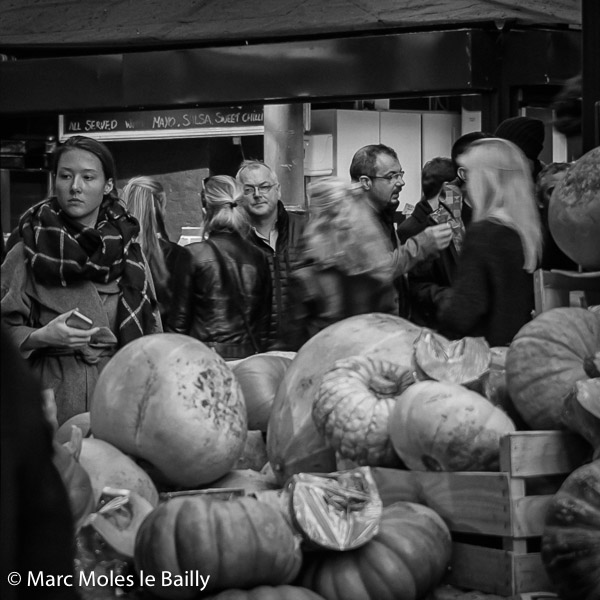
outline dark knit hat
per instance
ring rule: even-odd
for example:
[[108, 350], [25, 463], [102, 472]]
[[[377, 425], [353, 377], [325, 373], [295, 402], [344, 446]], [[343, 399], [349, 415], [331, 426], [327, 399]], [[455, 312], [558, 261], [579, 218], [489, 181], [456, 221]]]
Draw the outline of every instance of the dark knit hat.
[[500, 123], [495, 132], [495, 136], [512, 142], [522, 150], [526, 157], [532, 160], [536, 160], [542, 150], [545, 136], [545, 130], [544, 123], [538, 119], [524, 116], [520, 116], [507, 119]]

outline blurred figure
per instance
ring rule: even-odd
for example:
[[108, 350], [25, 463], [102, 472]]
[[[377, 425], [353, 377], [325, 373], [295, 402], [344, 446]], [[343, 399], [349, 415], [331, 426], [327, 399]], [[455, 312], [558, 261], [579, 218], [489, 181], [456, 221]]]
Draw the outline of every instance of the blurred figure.
[[464, 229], [448, 205], [440, 199], [440, 193], [445, 182], [453, 181], [457, 176], [453, 161], [449, 158], [437, 157], [426, 163], [422, 170], [422, 198], [409, 218], [397, 228], [399, 237], [403, 244], [410, 237], [416, 235], [429, 226], [444, 223], [450, 223], [453, 233], [452, 242], [436, 256], [413, 267], [408, 274], [409, 290], [411, 305], [411, 313], [410, 320], [419, 325], [437, 329], [437, 302], [441, 291], [451, 285], [458, 258], [458, 251], [464, 235]]
[[354, 154], [350, 167], [351, 180], [359, 185], [362, 192], [362, 197], [381, 229], [388, 252], [396, 251], [399, 266], [394, 280], [389, 282], [383, 293], [390, 295], [394, 307], [392, 314], [406, 318], [410, 316], [410, 306], [405, 274], [417, 263], [447, 247], [452, 238], [451, 228], [446, 224], [432, 226], [427, 228], [415, 238], [410, 238], [410, 244], [401, 245], [394, 224], [393, 216], [399, 203], [399, 196], [405, 184], [403, 179], [404, 173], [395, 150], [382, 144], [364, 146]]
[[543, 166], [538, 157], [543, 148], [545, 136], [545, 130], [544, 123], [538, 119], [525, 116], [517, 116], [502, 121], [498, 126], [495, 132], [495, 137], [501, 138], [509, 141], [515, 144], [524, 154], [528, 162], [534, 183]]
[[218, 175], [205, 179], [203, 197], [206, 213], [205, 240], [187, 245], [184, 253], [176, 263], [174, 277], [174, 297], [167, 324], [168, 331], [189, 335], [203, 342], [227, 360], [237, 360], [265, 350], [266, 340], [269, 329], [271, 301], [271, 283], [267, 256], [249, 240], [250, 226], [243, 208], [238, 204], [243, 198], [243, 187], [230, 176]]
[[483, 336], [491, 346], [508, 345], [521, 327], [530, 320], [534, 306], [533, 271], [537, 268], [541, 255], [542, 234], [530, 171], [526, 158], [516, 145], [503, 139], [489, 138], [475, 141], [459, 161], [473, 206], [473, 221], [468, 229], [452, 287], [445, 290], [438, 314], [441, 333], [452, 339]]
[[[74, 530], [68, 495], [60, 476], [53, 463], [52, 430], [43, 413], [41, 391], [38, 381], [21, 356], [3, 326], [0, 330], [1, 358], [1, 414], [0, 423], [1, 453], [1, 483], [0, 522], [2, 535], [1, 554], [2, 573], [0, 589], [2, 600], [33, 599], [75, 600], [78, 596], [76, 592]], [[27, 579], [29, 571], [36, 575], [41, 571], [45, 578], [69, 577], [72, 587], [63, 585], [49, 586], [44, 585], [28, 586]], [[22, 578], [20, 585], [9, 585], [8, 574], [18, 572]]]
[[243, 186], [242, 205], [250, 222], [251, 228], [250, 240], [267, 255], [272, 279], [271, 320], [267, 342], [267, 350], [292, 350], [287, 333], [289, 308], [291, 301], [289, 296], [288, 281], [291, 272], [300, 265], [302, 236], [306, 220], [306, 216], [286, 211], [281, 198], [281, 189], [276, 173], [267, 165], [257, 160], [249, 160], [242, 163], [235, 177]]
[[536, 193], [541, 220], [543, 236], [543, 252], [540, 268], [547, 270], [557, 269], [564, 270], [577, 271], [578, 265], [571, 259], [558, 247], [551, 234], [548, 222], [548, 214], [551, 196], [555, 188], [565, 176], [571, 164], [562, 162], [554, 162], [545, 166], [538, 175], [536, 183]]
[[[89, 410], [94, 387], [101, 370], [117, 350], [133, 339], [162, 330], [147, 263], [136, 238], [139, 231], [138, 222], [125, 210], [116, 193], [116, 170], [112, 154], [103, 143], [83, 136], [73, 136], [55, 150], [53, 171], [55, 195], [32, 207], [22, 216], [19, 226], [20, 240], [8, 253], [2, 265], [1, 292], [2, 320], [18, 349], [40, 377], [43, 389], [54, 389], [59, 425], [72, 416]], [[86, 325], [80, 321], [75, 309], [89, 319]]]
[[172, 277], [173, 269], [179, 255], [183, 254], [183, 248], [177, 244], [169, 240], [165, 225], [166, 194], [161, 183], [154, 178], [138, 176], [129, 180], [122, 191], [122, 200], [128, 210], [138, 221], [140, 225], [140, 232], [138, 240], [149, 265], [153, 280], [162, 321], [166, 321], [172, 294]]
[[309, 264], [294, 271], [290, 279], [291, 296], [294, 300], [293, 309], [293, 343], [296, 350], [320, 330], [338, 321], [354, 315], [375, 312], [393, 313], [395, 308], [393, 298], [384, 292], [394, 277], [394, 267], [390, 250], [379, 225], [361, 196], [360, 187], [349, 185], [336, 177], [327, 177], [310, 184], [308, 190], [310, 199], [309, 220], [305, 230], [305, 256]]

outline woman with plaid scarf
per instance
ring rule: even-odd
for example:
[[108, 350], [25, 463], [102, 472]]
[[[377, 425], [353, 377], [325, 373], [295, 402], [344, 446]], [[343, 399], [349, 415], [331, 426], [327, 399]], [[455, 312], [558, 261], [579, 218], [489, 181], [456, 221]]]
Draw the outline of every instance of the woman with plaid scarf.
[[[57, 148], [54, 159], [54, 195], [30, 209], [22, 216], [19, 226], [21, 241], [10, 250], [2, 266], [1, 289], [2, 320], [21, 353], [40, 376], [43, 388], [54, 390], [59, 425], [72, 416], [89, 410], [92, 393], [100, 371], [116, 351], [128, 342], [143, 335], [162, 331], [151, 277], [137, 239], [140, 224], [120, 205], [116, 189], [116, 171], [113, 156], [105, 145], [91, 138], [76, 135]], [[75, 310], [89, 318], [92, 324], [86, 330], [72, 321]]]

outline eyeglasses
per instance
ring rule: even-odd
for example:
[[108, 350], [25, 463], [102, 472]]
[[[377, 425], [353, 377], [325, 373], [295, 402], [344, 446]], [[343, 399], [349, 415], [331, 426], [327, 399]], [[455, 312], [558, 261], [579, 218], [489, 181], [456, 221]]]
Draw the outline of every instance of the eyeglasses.
[[277, 184], [262, 184], [257, 186], [255, 185], [243, 185], [243, 194], [247, 196], [254, 195], [260, 195], [264, 196]]
[[372, 179], [384, 179], [388, 181], [389, 182], [396, 181], [399, 179], [404, 177], [405, 173], [406, 172], [402, 170], [397, 172], [393, 172], [383, 176], [366, 176]]

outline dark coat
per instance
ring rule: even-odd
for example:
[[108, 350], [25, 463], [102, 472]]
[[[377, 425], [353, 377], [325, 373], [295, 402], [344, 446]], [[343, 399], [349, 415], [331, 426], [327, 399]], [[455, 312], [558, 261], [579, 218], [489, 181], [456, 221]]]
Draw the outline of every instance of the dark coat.
[[185, 252], [184, 247], [177, 244], [167, 239], [160, 237], [159, 244], [164, 256], [166, 268], [168, 275], [168, 279], [161, 285], [158, 284], [157, 278], [153, 275], [157, 301], [163, 323], [167, 321], [171, 302], [173, 297], [174, 283], [173, 275], [176, 263], [180, 256]]
[[[250, 242], [233, 232], [214, 232], [210, 238], [220, 251], [228, 271], [225, 277], [213, 248], [205, 241], [184, 246], [186, 251], [177, 261], [174, 274], [175, 283], [174, 296], [167, 322], [168, 331], [192, 336], [212, 348], [226, 359], [240, 359], [263, 350], [270, 317], [271, 287], [268, 261], [265, 255]], [[257, 344], [257, 349], [253, 345], [252, 336]]]
[[[1, 498], [0, 529], [2, 533], [1, 558], [3, 573], [0, 589], [2, 600], [35, 599], [74, 600], [78, 598], [75, 585], [74, 563], [75, 551], [73, 522], [67, 493], [59, 474], [52, 462], [53, 451], [51, 428], [44, 416], [39, 382], [23, 360], [3, 327], [0, 333], [2, 358], [1, 365], [1, 416], [0, 420], [1, 438]], [[28, 571], [37, 575], [41, 571], [45, 576], [69, 576], [72, 587], [63, 585], [52, 587], [42, 585], [27, 587]], [[8, 585], [7, 574], [14, 571], [22, 575], [22, 584], [15, 586]]]
[[452, 339], [483, 336], [491, 346], [508, 345], [520, 328], [530, 320], [534, 306], [533, 275], [523, 270], [524, 254], [520, 237], [516, 231], [498, 222], [485, 220], [471, 223], [467, 230], [463, 248], [452, 287], [445, 290], [438, 316], [440, 323], [440, 333]]
[[[409, 294], [411, 306], [411, 321], [421, 326], [437, 329], [439, 325], [437, 318], [437, 310], [444, 288], [452, 284], [458, 258], [458, 254], [452, 242], [447, 248], [440, 252], [437, 257], [415, 266], [408, 273]], [[402, 243], [418, 234], [428, 227], [437, 224], [431, 216], [433, 211], [429, 202], [423, 198], [416, 206], [411, 216], [398, 227], [398, 235]]]
[[293, 333], [291, 337], [296, 350], [319, 331], [336, 322], [355, 315], [376, 312], [393, 314], [395, 307], [392, 295], [384, 293], [385, 284], [367, 275], [346, 275], [335, 268], [319, 269], [311, 264], [294, 271], [290, 279], [290, 288], [294, 302], [292, 312]]
[[265, 253], [268, 258], [272, 282], [271, 319], [266, 350], [293, 350], [290, 340], [289, 317], [291, 302], [289, 287], [289, 279], [291, 272], [303, 263], [302, 242], [303, 234], [307, 216], [288, 212], [280, 201], [278, 205], [277, 224], [278, 235], [275, 251], [254, 232], [251, 237], [252, 242]]

